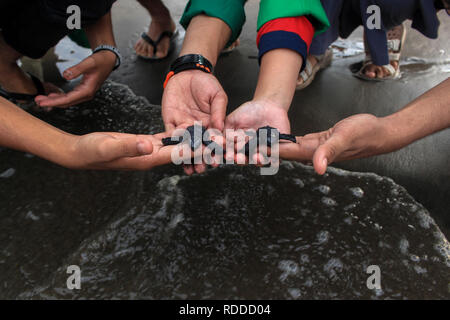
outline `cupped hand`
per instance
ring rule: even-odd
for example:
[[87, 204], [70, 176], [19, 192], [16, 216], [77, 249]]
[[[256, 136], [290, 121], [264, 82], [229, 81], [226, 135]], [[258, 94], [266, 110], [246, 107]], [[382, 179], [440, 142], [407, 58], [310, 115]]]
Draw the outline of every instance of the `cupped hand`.
[[[246, 102], [228, 115], [225, 122], [225, 130], [227, 141], [227, 159], [230, 160], [234, 156], [236, 163], [243, 163], [248, 161], [243, 154], [238, 153], [244, 146], [247, 140], [242, 137], [235, 142], [234, 137], [227, 135], [227, 128], [235, 131], [241, 129], [241, 132], [236, 132], [236, 135], [245, 135], [245, 131], [250, 130], [256, 131], [257, 129], [265, 126], [269, 126], [278, 129], [280, 133], [290, 134], [290, 124], [287, 112], [286, 110], [268, 100], [258, 100]], [[254, 156], [256, 161], [261, 158], [258, 154]], [[234, 145], [234, 150], [232, 149]]]
[[[222, 131], [224, 127], [224, 122], [228, 100], [227, 96], [219, 82], [214, 75], [198, 70], [187, 70], [179, 73], [173, 76], [168, 82], [163, 94], [162, 103], [162, 115], [166, 130], [172, 130], [176, 128], [185, 128], [192, 125], [197, 121], [201, 122], [201, 125], [207, 128], [213, 128]], [[184, 167], [187, 174], [191, 174], [195, 172], [200, 173], [205, 171], [207, 165], [203, 164], [187, 165]]]
[[67, 93], [52, 93], [48, 95], [40, 95], [35, 98], [35, 101], [38, 106], [44, 108], [51, 108], [55, 107], [62, 108], [66, 108], [93, 99], [94, 95], [111, 73], [116, 63], [116, 58], [115, 54], [109, 51], [103, 50], [96, 53], [88, 57], [76, 65], [64, 71], [63, 75], [66, 80], [73, 80], [83, 75], [83, 77], [80, 83], [71, 91]]
[[386, 128], [381, 119], [369, 114], [359, 114], [347, 118], [339, 122], [329, 130], [316, 133], [309, 134], [302, 137], [297, 137], [297, 144], [289, 143], [280, 145], [280, 156], [284, 159], [304, 162], [308, 161], [312, 161], [315, 171], [321, 175], [325, 173], [328, 165], [336, 161], [341, 161], [367, 157], [383, 153], [386, 145], [389, 138], [386, 132]]

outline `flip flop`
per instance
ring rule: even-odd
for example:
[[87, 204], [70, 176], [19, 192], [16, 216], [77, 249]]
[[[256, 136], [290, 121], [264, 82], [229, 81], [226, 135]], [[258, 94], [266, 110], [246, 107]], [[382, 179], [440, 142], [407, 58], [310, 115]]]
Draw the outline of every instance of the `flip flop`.
[[322, 69], [324, 69], [330, 66], [333, 58], [332, 50], [328, 49], [323, 55], [315, 56], [317, 63], [313, 66], [307, 58], [305, 69], [301, 72], [299, 76], [303, 81], [301, 84], [297, 84], [296, 90], [301, 90], [305, 88], [311, 84], [314, 79], [316, 74]]
[[169, 31], [165, 31], [161, 33], [157, 40], [154, 40], [149, 37], [145, 32], [141, 34], [141, 38], [146, 42], [152, 46], [153, 46], [153, 55], [155, 55], [157, 50], [157, 47], [162, 40], [167, 36], [170, 40], [170, 44], [168, 52], [166, 56], [161, 58], [153, 57], [148, 57], [137, 54], [138, 57], [145, 60], [150, 61], [156, 61], [164, 59], [168, 57], [173, 50], [175, 45], [174, 39], [176, 38], [178, 34], [178, 30], [176, 28], [174, 32]]
[[[395, 61], [399, 62], [403, 45], [405, 41], [407, 31], [403, 24], [390, 30], [387, 35], [388, 35], [387, 46], [389, 51], [389, 61]], [[364, 72], [367, 66], [373, 64], [370, 53], [366, 51], [366, 56], [359, 71], [353, 74], [356, 77], [363, 80], [370, 81], [380, 82], [388, 80], [395, 80], [400, 78], [400, 67], [399, 63], [397, 69], [396, 69], [390, 64], [380, 66], [384, 68], [389, 72], [389, 75], [382, 78], [372, 78], [365, 75]], [[365, 41], [365, 46], [367, 49], [366, 39]], [[401, 31], [401, 34], [397, 33]]]
[[[37, 90], [37, 94], [28, 94], [11, 92], [7, 91], [1, 87], [0, 88], [0, 96], [6, 99], [15, 104], [21, 104], [23, 106], [32, 103], [34, 104], [34, 99], [39, 95], [46, 95], [46, 93], [44, 87], [42, 83], [38, 78], [33, 75], [29, 73], [28, 74], [32, 80]], [[25, 101], [25, 103], [21, 102], [19, 103], [19, 101]]]

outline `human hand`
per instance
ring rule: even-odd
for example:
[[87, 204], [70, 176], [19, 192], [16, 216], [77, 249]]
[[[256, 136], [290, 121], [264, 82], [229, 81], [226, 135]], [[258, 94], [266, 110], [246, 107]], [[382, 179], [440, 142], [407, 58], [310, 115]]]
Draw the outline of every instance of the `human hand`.
[[72, 137], [69, 144], [65, 159], [61, 164], [66, 167], [77, 169], [116, 170], [148, 170], [156, 166], [166, 164], [171, 162], [171, 152], [175, 146], [162, 146], [162, 138], [170, 136], [168, 132], [151, 135], [138, 135], [122, 133], [108, 132], [98, 132], [85, 135]]
[[63, 75], [66, 80], [73, 80], [80, 76], [83, 76], [81, 82], [71, 91], [67, 93], [52, 93], [47, 96], [43, 95], [39, 95], [35, 99], [36, 104], [40, 107], [45, 108], [51, 108], [55, 107], [62, 108], [66, 108], [93, 99], [94, 95], [111, 73], [116, 63], [116, 58], [115, 54], [109, 51], [103, 50], [96, 53], [88, 57], [76, 65], [64, 71]]
[[[290, 124], [286, 110], [280, 107], [268, 100], [255, 100], [244, 103], [237, 109], [227, 116], [225, 123], [225, 129], [240, 130], [256, 130], [259, 128], [266, 126], [270, 126], [279, 130], [279, 132], [289, 134], [290, 132]], [[234, 155], [236, 163], [245, 163], [249, 159], [245, 159], [245, 155], [237, 152], [244, 147], [246, 141], [244, 138], [238, 139], [236, 145], [234, 142], [234, 137], [229, 137], [228, 135], [227, 152], [228, 156], [226, 156], [227, 160], [232, 160]], [[257, 153], [254, 160], [258, 163], [260, 158]], [[234, 150], [230, 149], [234, 146]], [[239, 133], [244, 135], [244, 132]]]
[[287, 160], [292, 160], [304, 162], [308, 161], [312, 161], [316, 172], [321, 175], [325, 173], [328, 165], [336, 161], [341, 161], [367, 157], [387, 152], [391, 150], [389, 140], [393, 140], [387, 133], [385, 121], [370, 114], [359, 114], [347, 118], [339, 122], [332, 128], [326, 131], [306, 135], [302, 137], [297, 137], [297, 144], [289, 143], [280, 145], [280, 157]]
[[[213, 128], [222, 131], [224, 127], [224, 122], [228, 98], [218, 80], [212, 75], [199, 70], [187, 70], [172, 76], [165, 89], [162, 100], [162, 117], [167, 131], [177, 128], [186, 128], [192, 125], [197, 121], [201, 122], [201, 125], [207, 128]], [[203, 164], [189, 165], [184, 166], [186, 173], [190, 175], [195, 172], [200, 173], [205, 171], [207, 165]]]

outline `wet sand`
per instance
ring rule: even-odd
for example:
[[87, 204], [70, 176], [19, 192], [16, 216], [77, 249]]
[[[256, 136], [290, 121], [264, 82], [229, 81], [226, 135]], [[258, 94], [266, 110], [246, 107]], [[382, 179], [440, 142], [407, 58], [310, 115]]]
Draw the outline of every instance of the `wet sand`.
[[[1, 213], [0, 219], [0, 297], [10, 299], [100, 298], [155, 299], [217, 298], [274, 299], [435, 299], [449, 298], [448, 283], [450, 276], [450, 245], [426, 209], [390, 179], [371, 174], [353, 173], [331, 168], [325, 176], [317, 176], [310, 167], [288, 162], [284, 162], [276, 176], [260, 176], [259, 168], [251, 167], [224, 166], [202, 175], [184, 176], [181, 168], [169, 165], [145, 172], [101, 172], [68, 170], [29, 155], [9, 150], [0, 150], [0, 194], [9, 196], [0, 198]], [[135, 95], [126, 86], [108, 83], [94, 100], [77, 108], [35, 115], [69, 132], [82, 134], [93, 131], [112, 131], [148, 133], [161, 131], [160, 108]], [[81, 290], [67, 290], [67, 268], [70, 264], [81, 267]], [[375, 264], [381, 269], [381, 290], [367, 289], [367, 267]]]
[[[293, 133], [299, 135], [328, 129], [341, 119], [356, 113], [369, 113], [379, 116], [388, 115], [401, 108], [410, 101], [450, 76], [450, 18], [443, 11], [439, 15], [441, 21], [440, 38], [436, 40], [428, 39], [409, 27], [401, 64], [402, 80], [380, 83], [364, 82], [352, 76], [349, 67], [363, 59], [362, 54], [334, 60], [332, 66], [318, 75], [312, 85], [305, 90], [296, 94], [289, 114]], [[450, 157], [450, 130], [445, 130], [395, 153], [368, 159], [351, 161], [334, 165], [345, 169], [364, 172], [371, 172], [390, 177], [403, 186], [420, 202], [428, 208], [446, 234], [450, 237], [450, 167], [447, 162]], [[182, 32], [176, 50], [165, 60], [155, 63], [140, 60], [136, 57], [133, 47], [141, 32], [145, 31], [151, 19], [135, 0], [124, 0], [117, 4], [113, 11], [116, 37], [120, 48], [126, 57], [123, 67], [110, 78], [116, 81], [128, 84], [136, 94], [147, 97], [151, 103], [160, 105], [162, 92], [162, 84], [171, 61], [176, 57], [181, 46]], [[255, 43], [258, 0], [249, 0], [246, 6], [247, 21], [241, 36], [241, 46], [233, 52], [221, 58], [215, 70], [229, 97], [228, 113], [252, 98], [258, 75], [257, 51]], [[183, 11], [185, 2], [166, 1], [177, 22]], [[362, 44], [362, 29], [357, 29], [349, 40]]]
[[[145, 173], [87, 172], [70, 171], [27, 154], [0, 149], [0, 195], [1, 218], [0, 297], [5, 298], [319, 298], [448, 298], [449, 246], [444, 234], [450, 235], [450, 170], [448, 164], [450, 153], [450, 130], [446, 130], [393, 154], [334, 165], [354, 171], [373, 172], [388, 178], [370, 174], [355, 174], [332, 170], [324, 177], [317, 176], [308, 168], [287, 163], [275, 177], [262, 178], [251, 168], [226, 167], [213, 170], [202, 176], [184, 177], [180, 167], [166, 166]], [[367, 112], [382, 116], [392, 112], [449, 76], [450, 44], [444, 37], [436, 41], [427, 40], [412, 30], [409, 35], [402, 66], [403, 76], [400, 81], [385, 83], [366, 83], [352, 77], [349, 67], [363, 58], [360, 54], [334, 60], [332, 67], [320, 73], [310, 88], [296, 94], [290, 115], [293, 132], [298, 135], [325, 129], [350, 114]], [[159, 132], [163, 128], [160, 113], [161, 85], [172, 56], [158, 63], [149, 63], [136, 59], [132, 46], [149, 21], [148, 17], [134, 0], [122, 0], [113, 9], [115, 29], [119, 46], [125, 57], [123, 66], [110, 78], [131, 87], [108, 84], [94, 101], [77, 108], [35, 115], [69, 132], [115, 131], [145, 133]], [[230, 97], [229, 112], [251, 97], [257, 77], [256, 49], [254, 45], [257, 1], [250, 0], [247, 6], [248, 17], [239, 49], [221, 58], [216, 73]], [[56, 49], [59, 69], [72, 65], [88, 54], [65, 39]], [[82, 292], [68, 292], [65, 288], [66, 268], [72, 264], [79, 264], [83, 270]], [[383, 273], [382, 291], [371, 291], [364, 285], [368, 275], [364, 272], [369, 264], [379, 264]], [[183, 3], [173, 1], [169, 4], [177, 18], [181, 15]], [[441, 34], [450, 35], [450, 19], [444, 15]], [[61, 78], [47, 67], [43, 72], [55, 81]], [[359, 42], [362, 34], [356, 31], [351, 40]], [[411, 56], [426, 60], [412, 60]]]

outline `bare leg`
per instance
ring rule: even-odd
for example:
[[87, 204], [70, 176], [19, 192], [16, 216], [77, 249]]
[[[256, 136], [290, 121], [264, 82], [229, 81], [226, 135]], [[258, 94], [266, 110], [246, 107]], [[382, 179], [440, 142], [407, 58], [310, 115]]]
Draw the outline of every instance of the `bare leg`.
[[24, 93], [33, 94], [37, 93], [35, 87], [33, 83], [29, 77], [17, 64], [17, 60], [21, 58], [21, 54], [8, 45], [0, 34], [0, 85], [7, 91]]
[[[156, 40], [163, 31], [175, 31], [176, 27], [175, 23], [171, 17], [170, 13], [161, 0], [138, 0], [141, 5], [147, 9], [151, 17], [151, 22], [147, 34], [151, 39]], [[141, 56], [148, 57], [154, 57], [154, 48], [144, 40], [140, 38], [135, 46], [136, 53]], [[164, 38], [160, 43], [157, 48], [155, 56], [158, 58], [164, 58], [168, 53], [170, 46], [170, 38]]]
[[[5, 90], [11, 92], [29, 94], [37, 94], [37, 90], [32, 80], [17, 64], [17, 60], [23, 56], [7, 44], [4, 40], [0, 31], [0, 86]], [[44, 86], [47, 92], [57, 92], [59, 88], [47, 83]]]

